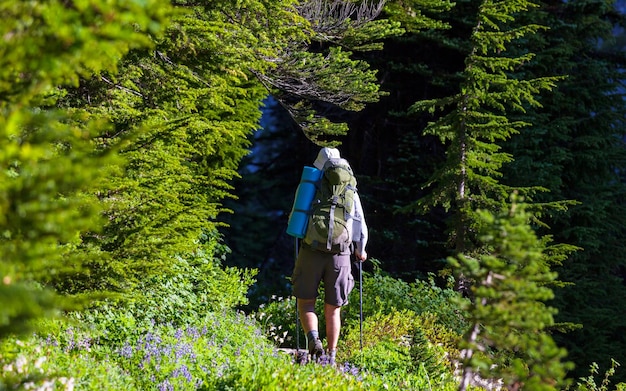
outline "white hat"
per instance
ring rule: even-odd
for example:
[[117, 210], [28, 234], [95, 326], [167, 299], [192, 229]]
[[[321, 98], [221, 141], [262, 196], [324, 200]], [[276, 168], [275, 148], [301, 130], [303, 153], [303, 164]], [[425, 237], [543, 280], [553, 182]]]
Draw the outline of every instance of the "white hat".
[[320, 150], [316, 159], [313, 163], [315, 167], [319, 169], [323, 169], [325, 163], [331, 158], [340, 158], [340, 153], [338, 149], [334, 148], [325, 147]]

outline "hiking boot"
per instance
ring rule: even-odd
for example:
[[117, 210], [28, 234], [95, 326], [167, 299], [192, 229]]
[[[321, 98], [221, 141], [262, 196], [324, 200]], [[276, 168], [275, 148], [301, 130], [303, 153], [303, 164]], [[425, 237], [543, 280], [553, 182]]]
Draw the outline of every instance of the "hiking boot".
[[318, 337], [318, 340], [317, 338], [309, 349], [309, 353], [311, 356], [312, 361], [316, 362], [323, 354], [324, 356], [324, 351], [322, 343], [320, 339]]

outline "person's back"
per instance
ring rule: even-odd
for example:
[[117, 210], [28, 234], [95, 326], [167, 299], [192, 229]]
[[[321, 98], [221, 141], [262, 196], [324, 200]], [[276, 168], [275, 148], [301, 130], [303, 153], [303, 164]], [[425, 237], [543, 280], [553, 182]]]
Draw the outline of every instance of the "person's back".
[[304, 241], [310, 247], [320, 251], [334, 253], [344, 253], [349, 252], [352, 241], [352, 227], [355, 195], [357, 190], [356, 179], [348, 162], [341, 158], [329, 158], [324, 164], [316, 194], [310, 208], [310, 218]]
[[[292, 276], [293, 292], [298, 302], [298, 308], [303, 328], [306, 334], [309, 351], [314, 358], [319, 358], [324, 352], [318, 330], [318, 318], [314, 311], [315, 303], [320, 282], [324, 281], [326, 333], [330, 362], [334, 363], [340, 328], [340, 308], [348, 303], [348, 296], [354, 286], [354, 280], [352, 276], [350, 257], [352, 251], [360, 262], [366, 261], [367, 255], [365, 250], [368, 232], [361, 203], [356, 187], [356, 182], [350, 168], [349, 175], [343, 181], [339, 179], [329, 179], [323, 186], [331, 186], [323, 191], [319, 190], [314, 203], [318, 203], [323, 216], [318, 218], [321, 222], [312, 222], [316, 213], [314, 204], [311, 218], [308, 229], [317, 229], [316, 240], [307, 237], [302, 241]], [[322, 147], [313, 165], [320, 170], [340, 162], [343, 167], [351, 167], [340, 155], [338, 149]]]

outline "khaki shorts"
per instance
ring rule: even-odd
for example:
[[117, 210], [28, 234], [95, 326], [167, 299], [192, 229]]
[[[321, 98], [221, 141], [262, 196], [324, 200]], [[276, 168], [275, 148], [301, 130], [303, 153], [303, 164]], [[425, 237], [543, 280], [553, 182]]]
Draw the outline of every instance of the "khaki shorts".
[[318, 289], [321, 281], [324, 281], [325, 303], [336, 306], [343, 306], [348, 304], [348, 297], [354, 286], [354, 279], [351, 272], [350, 254], [330, 254], [321, 252], [302, 246], [300, 250], [297, 258], [292, 276], [293, 294], [296, 298], [305, 299], [315, 299], [318, 295]]

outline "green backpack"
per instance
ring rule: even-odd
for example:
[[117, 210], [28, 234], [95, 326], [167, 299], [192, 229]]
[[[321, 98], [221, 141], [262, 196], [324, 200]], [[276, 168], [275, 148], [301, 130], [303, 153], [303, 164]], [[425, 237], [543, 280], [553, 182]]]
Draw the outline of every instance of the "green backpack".
[[316, 250], [331, 253], [344, 253], [349, 250], [352, 242], [352, 213], [356, 190], [356, 179], [348, 162], [344, 159], [331, 158], [325, 164], [322, 171], [321, 179], [311, 206], [311, 214], [304, 239], [304, 243]]

